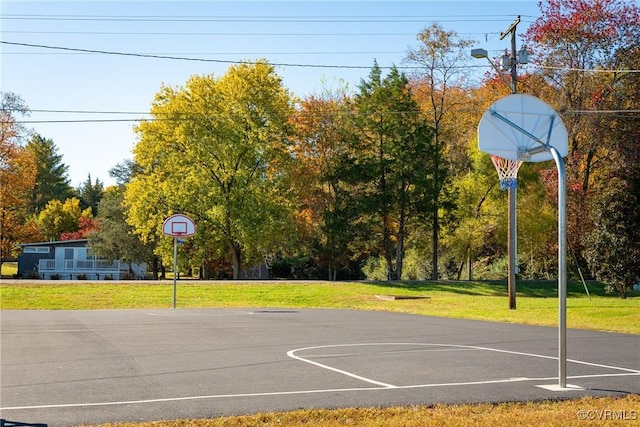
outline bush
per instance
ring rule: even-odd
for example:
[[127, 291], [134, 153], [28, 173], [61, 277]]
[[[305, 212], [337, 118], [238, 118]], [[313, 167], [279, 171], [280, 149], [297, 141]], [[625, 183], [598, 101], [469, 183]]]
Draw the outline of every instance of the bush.
[[420, 253], [414, 249], [410, 249], [406, 251], [403, 264], [402, 280], [426, 280], [430, 279], [432, 270], [431, 265], [431, 260], [428, 253], [426, 256]]
[[369, 256], [363, 263], [362, 267], [362, 271], [364, 275], [367, 280], [384, 281], [388, 278], [387, 274], [386, 261], [381, 257]]
[[487, 257], [473, 263], [472, 273], [475, 280], [506, 280], [508, 276], [508, 257], [505, 256], [497, 259], [494, 259]]

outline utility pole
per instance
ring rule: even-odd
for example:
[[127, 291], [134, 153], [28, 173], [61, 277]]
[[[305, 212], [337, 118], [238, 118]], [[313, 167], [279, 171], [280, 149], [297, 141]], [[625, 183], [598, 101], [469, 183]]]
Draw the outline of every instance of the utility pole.
[[[517, 192], [515, 187], [508, 189], [508, 287], [509, 309], [516, 310], [516, 284], [517, 262], [517, 220], [516, 218]], [[511, 71], [511, 90], [513, 94], [517, 93], [517, 67], [518, 59], [516, 49], [516, 30], [517, 26], [520, 22], [520, 16], [508, 27], [510, 28], [500, 34], [500, 40], [502, 40], [509, 34], [511, 34], [511, 54], [508, 58]], [[504, 60], [507, 56], [503, 57], [503, 67], [506, 65]]]

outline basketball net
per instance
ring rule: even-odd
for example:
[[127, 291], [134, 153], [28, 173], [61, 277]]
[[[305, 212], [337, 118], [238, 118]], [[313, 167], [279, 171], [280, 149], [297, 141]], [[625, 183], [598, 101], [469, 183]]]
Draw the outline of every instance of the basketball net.
[[517, 174], [519, 169], [523, 162], [518, 160], [510, 160], [495, 155], [491, 155], [492, 161], [498, 173], [500, 181], [501, 189], [504, 190], [513, 189], [517, 187]]

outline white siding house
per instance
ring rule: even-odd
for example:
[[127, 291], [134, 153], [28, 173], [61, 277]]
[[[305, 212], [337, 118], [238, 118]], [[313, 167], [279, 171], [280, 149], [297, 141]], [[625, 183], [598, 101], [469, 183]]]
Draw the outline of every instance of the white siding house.
[[18, 278], [60, 279], [69, 280], [79, 279], [94, 280], [104, 280], [141, 279], [146, 277], [146, 268], [144, 264], [127, 263], [116, 260], [105, 260], [94, 257], [87, 246], [88, 239], [30, 243], [22, 245], [22, 252], [18, 258]]

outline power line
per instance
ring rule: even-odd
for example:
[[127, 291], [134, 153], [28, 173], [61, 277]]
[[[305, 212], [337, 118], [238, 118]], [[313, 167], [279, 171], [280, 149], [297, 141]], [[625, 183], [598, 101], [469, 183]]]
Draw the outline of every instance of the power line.
[[[230, 60], [197, 58], [162, 54], [132, 53], [67, 47], [44, 45], [4, 41], [0, 41], [1, 44], [26, 47], [47, 49], [78, 53], [136, 57], [145, 58], [175, 60], [183, 61], [204, 62], [232, 64], [251, 64], [255, 61], [239, 60]], [[321, 64], [281, 63], [269, 63], [274, 66], [312, 68], [353, 69], [370, 69], [372, 66]], [[548, 69], [562, 71], [572, 71], [602, 73], [635, 73], [640, 72], [638, 69], [586, 69], [563, 67], [555, 67], [539, 65], [534, 66], [541, 69]], [[425, 67], [417, 66], [394, 66], [398, 69], [422, 69]], [[304, 52], [304, 54], [333, 54], [330, 52]], [[487, 66], [475, 65], [477, 66], [465, 66], [465, 68], [486, 68]], [[389, 69], [394, 68], [393, 66], [378, 66], [382, 69]], [[223, 53], [206, 53], [213, 55], [219, 55]], [[378, 53], [385, 53], [383, 52], [369, 52], [369, 54]], [[344, 52], [352, 55], [355, 52]], [[260, 55], [266, 55], [269, 53], [260, 53]]]
[[[38, 35], [49, 34], [66, 35], [95, 35], [118, 36], [161, 36], [172, 37], [176, 36], [199, 37], [309, 37], [375, 37], [416, 36], [415, 32], [408, 33], [398, 32], [292, 32], [193, 32], [153, 31], [61, 31], [46, 31], [4, 30], [3, 34], [18, 34], [23, 35], [27, 34]], [[497, 32], [456, 32], [460, 36], [478, 36], [483, 38], [492, 37], [496, 37], [501, 33]]]
[[236, 15], [224, 16], [195, 16], [129, 15], [28, 15], [15, 14], [17, 15], [2, 15], [0, 19], [7, 20], [59, 21], [101, 21], [124, 22], [228, 22], [232, 23], [245, 22], [281, 23], [285, 22], [300, 23], [394, 23], [431, 22], [436, 20], [440, 22], [503, 22], [506, 16], [502, 15], [434, 15], [427, 16], [401, 15], [378, 16], [374, 15], [296, 15], [284, 16], [280, 15], [266, 16], [240, 16]]
[[599, 68], [589, 69], [580, 68], [562, 67], [548, 66], [540, 65], [536, 65], [537, 68], [544, 69], [560, 71], [575, 71], [582, 72], [605, 73], [635, 73], [640, 72], [640, 70], [636, 69], [603, 69]]
[[[0, 41], [1, 44], [16, 46], [57, 50], [71, 52], [75, 52], [121, 56], [185, 61], [231, 64], [253, 64], [253, 61], [212, 59], [165, 55], [122, 52], [66, 47], [24, 43]], [[372, 66], [348, 65], [314, 64], [284, 63], [269, 63], [274, 66], [289, 67], [320, 68], [347, 69], [370, 69]], [[414, 66], [397, 66], [398, 69], [421, 69], [424, 67]], [[390, 69], [394, 67], [390, 67], [380, 66], [381, 69]]]
[[[179, 112], [175, 117], [157, 117], [165, 114], [167, 115], [176, 113], [149, 112], [105, 111], [77, 110], [31, 110], [31, 112], [86, 114], [95, 114], [116, 115], [120, 114], [154, 116], [156, 117], [146, 118], [101, 119], [61, 119], [39, 120], [17, 120], [22, 124], [57, 124], [80, 123], [117, 123], [164, 122], [178, 122], [208, 120], [221, 117], [230, 117], [226, 114], [212, 114], [196, 115], [185, 113], [181, 117]], [[568, 115], [613, 115], [625, 118], [631, 118], [640, 113], [640, 109], [630, 109], [626, 110], [618, 109], [613, 110], [572, 110], [564, 111], [563, 114]], [[360, 112], [358, 113], [351, 111], [329, 112], [323, 112], [311, 113], [315, 116], [335, 116], [340, 117], [367, 114], [419, 114], [421, 111], [400, 111]], [[300, 114], [304, 116], [309, 115], [308, 113], [294, 112], [293, 115]]]
[[[369, 55], [396, 54], [402, 54], [406, 52], [390, 51], [305, 51], [303, 52], [155, 52], [151, 53], [145, 52], [139, 52], [135, 55], [153, 55], [160, 56], [183, 55], [232, 55], [236, 56], [241, 55], [328, 55], [346, 55], [365, 54]], [[86, 52], [41, 52], [37, 53], [27, 52], [3, 52], [4, 55], [72, 55], [101, 54], [104, 52], [96, 52], [92, 53]], [[182, 57], [174, 57], [177, 59]]]
[[[311, 36], [315, 37], [326, 36], [364, 36], [368, 37], [377, 36], [381, 37], [394, 36], [415, 36], [415, 33], [396, 33], [374, 32], [368, 32], [330, 33], [324, 32], [320, 33], [316, 32], [277, 33], [269, 32], [244, 32], [240, 33], [220, 32], [126, 32], [100, 31], [31, 31], [18, 30], [14, 31], [2, 31], [6, 34], [55, 34], [78, 35], [151, 35], [174, 36]], [[466, 34], [492, 34], [494, 33], [463, 33]]]

